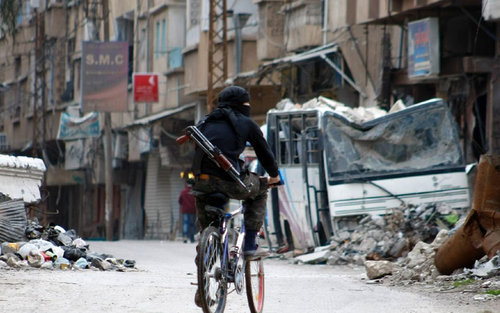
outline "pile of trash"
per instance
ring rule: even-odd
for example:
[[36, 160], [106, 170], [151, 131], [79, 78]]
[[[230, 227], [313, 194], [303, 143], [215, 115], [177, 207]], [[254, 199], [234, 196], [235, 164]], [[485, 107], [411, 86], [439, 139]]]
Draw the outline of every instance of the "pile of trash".
[[74, 230], [65, 230], [62, 226], [51, 224], [46, 227], [41, 226], [36, 219], [34, 220], [29, 220], [24, 233], [24, 240], [13, 242], [2, 242], [0, 248], [0, 268], [19, 268], [28, 267], [50, 269], [92, 269], [125, 271], [135, 269], [135, 260], [130, 260], [116, 259], [112, 255], [95, 253], [90, 250], [87, 242], [78, 236]]

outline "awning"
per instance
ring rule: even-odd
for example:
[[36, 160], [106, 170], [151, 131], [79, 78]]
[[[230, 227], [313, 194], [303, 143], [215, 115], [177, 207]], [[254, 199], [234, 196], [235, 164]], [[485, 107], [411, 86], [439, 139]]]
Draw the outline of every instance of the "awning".
[[143, 118], [136, 120], [127, 127], [141, 125], [145, 125], [157, 120], [160, 119], [179, 113], [192, 108], [196, 106], [199, 102], [195, 102], [188, 104], [172, 109], [163, 111]]
[[297, 63], [311, 59], [316, 57], [320, 57], [338, 73], [342, 76], [342, 78], [346, 81], [365, 98], [366, 95], [358, 85], [348, 76], [344, 73], [342, 69], [329, 59], [327, 55], [334, 52], [337, 52], [339, 47], [337, 43], [331, 43], [326, 45], [316, 48], [294, 55], [281, 58], [262, 64], [258, 70], [253, 72], [245, 72], [235, 76], [228, 81], [233, 82], [240, 80], [247, 80], [255, 78], [260, 78], [267, 73], [289, 66], [290, 63]]
[[295, 63], [299, 62], [316, 57], [328, 54], [334, 52], [338, 52], [338, 45], [334, 43], [329, 44], [294, 55], [285, 57], [268, 62], [263, 64], [262, 67], [276, 64], [289, 63]]

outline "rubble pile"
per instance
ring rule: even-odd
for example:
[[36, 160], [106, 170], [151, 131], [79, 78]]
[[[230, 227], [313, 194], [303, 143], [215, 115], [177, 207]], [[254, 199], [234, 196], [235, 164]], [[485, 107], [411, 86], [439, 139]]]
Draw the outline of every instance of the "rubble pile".
[[[320, 248], [318, 252], [329, 250], [326, 263], [331, 264], [353, 264], [364, 265], [366, 259], [377, 261], [381, 260], [394, 261], [399, 258], [407, 256], [414, 247], [429, 244], [433, 242], [440, 230], [452, 228], [464, 213], [457, 210], [453, 210], [444, 205], [432, 204], [418, 207], [408, 206], [402, 206], [383, 216], [364, 216], [358, 221], [343, 225], [331, 240], [331, 246]], [[296, 261], [301, 262], [301, 256]]]
[[[474, 267], [470, 269], [466, 268], [458, 269], [451, 275], [440, 275], [434, 264], [434, 257], [438, 244], [434, 243], [430, 246], [425, 248], [423, 252], [418, 248], [412, 256], [409, 254], [407, 258], [392, 264], [392, 270], [387, 273], [375, 281], [383, 282], [387, 284], [394, 285], [427, 284], [435, 286], [434, 291], [441, 292], [456, 292], [472, 294], [472, 300], [477, 301], [497, 300], [500, 299], [500, 250], [497, 255], [490, 259], [486, 256], [475, 262]], [[444, 232], [442, 237], [447, 237]], [[367, 268], [367, 276], [369, 277]]]
[[358, 220], [344, 223], [335, 236], [331, 238], [330, 246], [319, 247], [312, 253], [294, 257], [291, 262], [298, 263], [339, 265], [352, 264], [357, 264], [365, 267], [367, 279], [371, 282], [382, 282], [393, 285], [430, 284], [437, 286], [439, 292], [460, 288], [469, 292], [475, 292], [474, 299], [480, 301], [500, 298], [500, 250], [491, 260], [486, 256], [476, 262], [472, 269], [463, 268], [455, 271], [452, 275], [441, 275], [435, 265], [435, 258], [436, 252], [443, 244], [464, 222], [466, 214], [457, 210], [452, 210], [445, 206], [433, 205], [415, 207], [403, 206], [384, 216], [365, 216]]
[[25, 228], [24, 236], [24, 240], [13, 242], [2, 242], [0, 248], [0, 268], [18, 268], [27, 267], [51, 269], [85, 269], [114, 270], [123, 271], [130, 270], [135, 268], [135, 260], [118, 260], [111, 255], [92, 252], [89, 248], [87, 242], [78, 236], [74, 230], [66, 230], [60, 226], [51, 224], [46, 227], [40, 226], [36, 220], [30, 220]]

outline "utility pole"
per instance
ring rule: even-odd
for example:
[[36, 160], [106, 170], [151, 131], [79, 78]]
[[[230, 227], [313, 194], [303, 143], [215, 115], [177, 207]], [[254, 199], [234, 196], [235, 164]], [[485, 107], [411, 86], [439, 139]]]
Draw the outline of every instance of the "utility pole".
[[207, 114], [215, 108], [217, 100], [217, 96], [215, 93], [215, 88], [218, 84], [223, 85], [227, 78], [227, 19], [226, 0], [210, 0], [209, 18], [208, 59], [208, 71], [207, 94]]
[[45, 27], [43, 10], [41, 13], [38, 7], [34, 7], [35, 17], [35, 44], [34, 77], [33, 86], [34, 84], [33, 101], [33, 120], [32, 143], [32, 156], [37, 158], [38, 154], [37, 148], [38, 146], [38, 140], [40, 136], [39, 125], [38, 103], [41, 102], [41, 118], [42, 122], [41, 143], [42, 150], [45, 146], [45, 103]]
[[38, 115], [37, 111], [38, 93], [38, 82], [37, 84], [38, 76], [38, 63], [40, 56], [40, 35], [39, 22], [40, 16], [39, 12], [37, 8], [35, 8], [35, 46], [34, 75], [34, 79], [33, 83], [34, 87], [33, 98], [33, 117], [32, 122], [33, 120], [32, 139], [32, 156], [35, 157], [38, 155], [36, 150], [37, 146], [37, 139], [38, 133], [37, 135]]
[[[105, 216], [106, 238], [107, 241], [113, 240], [113, 224], [112, 220], [113, 204], [113, 196], [112, 149], [111, 119], [111, 112], [104, 112], [104, 136], [105, 142], [104, 146], [105, 162]], [[102, 4], [104, 35], [104, 40], [105, 42], [109, 41], [109, 26], [108, 22], [109, 8], [108, 0], [102, 0]]]

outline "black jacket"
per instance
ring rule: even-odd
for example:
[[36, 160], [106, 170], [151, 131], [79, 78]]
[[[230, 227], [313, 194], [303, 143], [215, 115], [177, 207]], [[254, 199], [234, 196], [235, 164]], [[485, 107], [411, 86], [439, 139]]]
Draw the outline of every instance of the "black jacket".
[[[259, 127], [253, 120], [233, 109], [234, 115], [234, 119], [233, 124], [228, 117], [223, 114], [218, 114], [215, 111], [202, 122], [198, 126], [200, 130], [212, 144], [219, 148], [237, 170], [241, 173], [243, 161], [238, 158], [245, 148], [245, 143], [249, 142], [253, 148], [260, 163], [266, 171], [271, 177], [278, 176], [278, 168], [276, 160]], [[206, 156], [198, 147], [195, 156], [195, 165], [196, 163], [196, 158], [201, 158], [200, 166], [193, 165], [194, 174], [198, 174], [202, 173], [216, 176], [229, 181], [233, 179], [229, 175]]]

